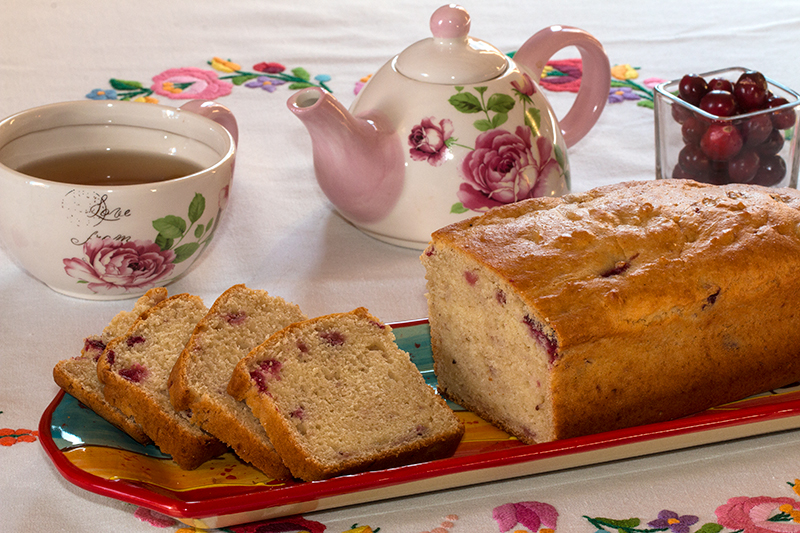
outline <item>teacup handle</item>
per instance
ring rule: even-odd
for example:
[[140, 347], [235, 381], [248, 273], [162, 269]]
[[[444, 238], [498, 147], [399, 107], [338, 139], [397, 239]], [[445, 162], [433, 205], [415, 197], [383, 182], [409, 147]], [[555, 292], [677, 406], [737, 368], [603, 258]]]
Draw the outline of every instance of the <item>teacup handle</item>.
[[228, 130], [233, 138], [235, 143], [238, 145], [238, 125], [234, 115], [227, 107], [214, 101], [198, 100], [192, 100], [180, 106], [180, 109], [192, 112], [213, 120]]
[[560, 50], [569, 46], [574, 46], [579, 50], [582, 60], [583, 72], [579, 91], [572, 106], [564, 118], [559, 121], [565, 143], [569, 148], [587, 134], [597, 121], [608, 99], [611, 77], [609, 60], [600, 42], [585, 31], [570, 26], [552, 26], [539, 31], [526, 41], [514, 55], [514, 60], [529, 69], [534, 80], [539, 80], [548, 60]]

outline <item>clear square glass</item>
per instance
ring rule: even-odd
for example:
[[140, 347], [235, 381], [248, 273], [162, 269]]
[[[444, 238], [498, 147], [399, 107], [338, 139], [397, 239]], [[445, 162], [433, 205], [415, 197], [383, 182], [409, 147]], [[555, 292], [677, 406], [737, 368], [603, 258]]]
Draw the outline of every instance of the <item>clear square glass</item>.
[[[800, 113], [795, 109], [800, 103], [800, 95], [791, 89], [766, 77], [769, 89], [775, 97], [785, 98], [788, 102], [776, 107], [731, 117], [720, 117], [706, 112], [678, 97], [680, 79], [662, 83], [655, 87], [655, 123], [656, 179], [681, 178], [716, 184], [742, 182], [741, 173], [731, 168], [733, 164], [744, 165], [746, 151], [755, 151], [760, 157], [760, 166], [765, 167], [759, 176], [747, 182], [774, 187], [797, 187], [800, 154], [797, 150], [797, 130]], [[772, 137], [767, 141], [751, 147], [745, 140], [742, 150], [729, 159], [710, 159], [710, 166], [698, 164], [698, 131], [712, 124], [734, 127], [746, 139], [746, 128], [760, 121], [763, 125], [765, 116], [770, 117], [773, 123]], [[752, 69], [734, 67], [699, 74], [708, 82], [715, 78], [727, 79], [734, 84], [743, 73]], [[772, 120], [774, 113], [783, 113], [784, 120]], [[785, 164], [785, 175], [777, 182], [781, 166]], [[787, 126], [786, 117], [791, 117], [788, 126], [779, 129], [774, 125]], [[730, 162], [737, 157], [742, 157], [738, 163]], [[687, 124], [688, 117], [693, 117], [691, 124]]]

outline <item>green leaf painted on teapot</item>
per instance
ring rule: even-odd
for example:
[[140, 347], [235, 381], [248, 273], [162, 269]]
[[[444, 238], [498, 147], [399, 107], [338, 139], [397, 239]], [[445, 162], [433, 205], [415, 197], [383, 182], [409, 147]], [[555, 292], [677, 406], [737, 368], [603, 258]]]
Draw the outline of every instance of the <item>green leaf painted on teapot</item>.
[[479, 113], [483, 111], [483, 109], [480, 101], [477, 97], [470, 93], [458, 93], [449, 99], [449, 103], [455, 107], [459, 111], [463, 113]]

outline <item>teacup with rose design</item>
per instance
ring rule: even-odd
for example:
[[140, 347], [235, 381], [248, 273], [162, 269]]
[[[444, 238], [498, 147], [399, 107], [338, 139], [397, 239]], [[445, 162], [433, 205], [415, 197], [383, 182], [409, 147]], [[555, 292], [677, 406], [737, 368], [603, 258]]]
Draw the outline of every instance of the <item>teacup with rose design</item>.
[[64, 102], [24, 111], [0, 122], [0, 187], [5, 192], [0, 198], [0, 242], [8, 254], [27, 272], [57, 292], [78, 298], [102, 300], [138, 297], [152, 287], [168, 285], [184, 275], [207, 247], [215, 233], [228, 201], [233, 174], [237, 133], [236, 120], [228, 109], [214, 102], [194, 101], [177, 108], [146, 103], [95, 101]]

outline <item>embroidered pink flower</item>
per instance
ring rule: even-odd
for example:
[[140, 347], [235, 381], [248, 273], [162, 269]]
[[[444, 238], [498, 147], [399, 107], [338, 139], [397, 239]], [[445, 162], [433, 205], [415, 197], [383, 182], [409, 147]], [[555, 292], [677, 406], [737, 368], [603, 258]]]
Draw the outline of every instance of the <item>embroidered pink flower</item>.
[[277, 74], [283, 72], [286, 68], [285, 66], [279, 63], [275, 62], [262, 62], [253, 66], [253, 70], [260, 72], [271, 74]]
[[423, 118], [420, 124], [414, 126], [408, 138], [408, 144], [412, 147], [409, 151], [412, 159], [416, 161], [426, 161], [433, 166], [441, 166], [445, 160], [448, 152], [447, 142], [452, 136], [454, 130], [451, 119], [443, 119], [439, 121], [438, 125], [434, 123], [434, 117]]
[[493, 518], [498, 524], [500, 532], [504, 533], [510, 530], [519, 524], [531, 531], [540, 531], [540, 526], [543, 526], [551, 530], [555, 530], [557, 524], [558, 512], [552, 505], [545, 503], [531, 501], [527, 502], [510, 503], [494, 508], [492, 514]]
[[168, 276], [174, 269], [175, 252], [171, 250], [161, 250], [159, 246], [151, 241], [137, 240], [124, 243], [110, 238], [92, 238], [83, 245], [84, 258], [75, 257], [63, 260], [66, 274], [88, 283], [88, 288], [95, 292], [102, 290], [109, 294], [122, 294], [132, 289], [149, 288]]
[[153, 78], [153, 84], [150, 89], [158, 94], [173, 99], [215, 99], [230, 94], [234, 84], [219, 79], [214, 71], [191, 67], [166, 70]]
[[544, 137], [537, 137], [535, 145], [531, 143], [531, 130], [525, 126], [518, 126], [514, 134], [499, 128], [482, 133], [476, 140], [475, 149], [464, 158], [461, 168], [464, 179], [457, 194], [459, 199], [465, 208], [476, 211], [485, 211], [493, 207], [551, 193], [560, 194], [564, 192], [558, 184], [563, 181], [560, 167], [555, 157], [552, 143]]
[[[719, 524], [732, 530], [737, 530], [743, 533], [781, 533], [800, 532], [800, 524], [792, 519], [792, 513], [786, 512], [800, 509], [800, 502], [787, 498], [761, 497], [738, 497], [730, 498], [727, 503], [719, 507], [715, 511]], [[777, 519], [782, 513], [786, 519]]]
[[547, 63], [539, 83], [542, 87], [551, 91], [560, 92], [573, 92], [577, 93], [580, 87], [582, 75], [582, 59], [565, 59], [563, 60], [554, 60]]

